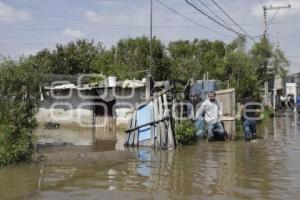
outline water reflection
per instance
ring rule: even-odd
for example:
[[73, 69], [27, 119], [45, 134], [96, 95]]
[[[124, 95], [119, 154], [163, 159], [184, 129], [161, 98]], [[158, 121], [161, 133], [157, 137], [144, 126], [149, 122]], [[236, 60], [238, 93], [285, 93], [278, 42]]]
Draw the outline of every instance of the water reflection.
[[282, 113], [277, 117], [259, 125], [257, 133], [265, 138], [254, 142], [246, 142], [242, 141], [225, 143], [221, 142], [215, 143], [200, 142], [198, 145], [186, 147], [168, 151], [141, 148], [137, 149], [125, 149], [135, 154], [134, 158], [129, 158], [122, 162], [118, 160], [106, 161], [77, 162], [69, 163], [65, 162], [55, 163], [25, 164], [14, 167], [8, 167], [0, 170], [1, 199], [15, 199], [19, 198], [26, 199], [297, 199], [300, 194], [300, 146], [300, 122], [297, 114], [293, 112]]

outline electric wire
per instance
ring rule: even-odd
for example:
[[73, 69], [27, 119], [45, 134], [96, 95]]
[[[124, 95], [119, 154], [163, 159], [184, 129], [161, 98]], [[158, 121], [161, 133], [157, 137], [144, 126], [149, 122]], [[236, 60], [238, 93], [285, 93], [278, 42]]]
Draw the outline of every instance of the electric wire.
[[247, 33], [232, 17], [214, 0], [211, 0], [217, 8], [219, 8], [232, 22], [244, 33], [254, 42], [255, 42], [254, 38]]
[[202, 1], [200, 0], [198, 0], [199, 2], [200, 3], [205, 7], [211, 12], [213, 13], [215, 17], [216, 17], [220, 20], [226, 25], [229, 27], [231, 26], [224, 20], [212, 9], [206, 4]]
[[277, 15], [280, 9], [277, 9], [271, 19], [269, 23], [270, 26]]
[[206, 30], [216, 34], [220, 35], [224, 37], [232, 37], [215, 31], [203, 25], [192, 19], [187, 17], [179, 12], [173, 8], [164, 3], [160, 0], [154, 0], [158, 3], [164, 7], [168, 9], [174, 13], [189, 21]]
[[213, 21], [222, 27], [236, 34], [241, 36], [245, 36], [245, 35], [239, 32], [232, 29], [233, 28], [228, 27], [217, 20], [210, 16], [206, 13], [202, 11], [199, 7], [196, 6], [194, 2], [193, 3], [188, 0], [185, 0], [185, 2], [196, 10], [200, 13], [205, 16], [209, 19]]
[[[189, 0], [185, 0], [186, 3], [195, 9], [203, 15], [205, 16], [219, 25], [228, 30], [238, 35], [238, 36], [247, 37], [247, 36], [239, 32], [232, 29], [233, 28], [228, 27], [217, 20], [210, 16], [204, 12], [199, 8], [197, 7], [193, 1], [191, 2], [193, 2], [192, 4]], [[252, 48], [253, 46], [254, 45], [247, 40], [246, 41]]]

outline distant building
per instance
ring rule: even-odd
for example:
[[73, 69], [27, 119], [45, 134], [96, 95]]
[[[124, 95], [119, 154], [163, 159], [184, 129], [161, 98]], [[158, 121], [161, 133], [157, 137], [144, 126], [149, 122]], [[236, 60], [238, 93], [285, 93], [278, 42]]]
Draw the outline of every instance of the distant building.
[[300, 94], [300, 72], [294, 74], [292, 74], [287, 77], [286, 82], [289, 83], [294, 83], [296, 88], [295, 89], [295, 94], [296, 96]]

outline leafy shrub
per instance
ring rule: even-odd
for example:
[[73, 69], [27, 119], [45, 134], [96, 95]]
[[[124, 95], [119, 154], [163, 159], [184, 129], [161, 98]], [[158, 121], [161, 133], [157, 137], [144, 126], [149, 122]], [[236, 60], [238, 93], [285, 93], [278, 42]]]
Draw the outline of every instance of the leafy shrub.
[[0, 130], [0, 145], [1, 143], [0, 150], [0, 166], [4, 166], [4, 165], [16, 163], [21, 161], [25, 161], [30, 159], [32, 152], [32, 142], [31, 131], [27, 129], [23, 128], [18, 129], [15, 127], [11, 125], [5, 124], [7, 125], [1, 125]]
[[184, 121], [176, 127], [176, 139], [178, 144], [185, 145], [191, 145], [196, 143], [197, 141], [196, 129], [195, 125], [192, 121], [188, 120], [187, 120], [185, 121]]
[[264, 112], [262, 114], [263, 119], [261, 120], [265, 120], [269, 118], [274, 117], [274, 113], [275, 113], [273, 109], [274, 108], [269, 107], [265, 107]]
[[243, 124], [242, 120], [238, 119], [236, 122], [236, 138], [237, 140], [245, 138], [244, 137], [244, 131]]
[[7, 60], [0, 63], [0, 141], [0, 166], [11, 164], [30, 159], [32, 151], [32, 133], [37, 125], [35, 118], [35, 115], [38, 107], [39, 97], [39, 93], [40, 73], [29, 60], [21, 60], [18, 62]]

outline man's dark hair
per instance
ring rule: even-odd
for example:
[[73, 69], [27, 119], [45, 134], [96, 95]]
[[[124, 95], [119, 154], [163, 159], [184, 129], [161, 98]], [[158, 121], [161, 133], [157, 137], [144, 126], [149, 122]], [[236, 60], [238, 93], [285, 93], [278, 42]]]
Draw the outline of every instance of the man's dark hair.
[[216, 97], [216, 92], [214, 91], [209, 91], [209, 94], [214, 94]]

